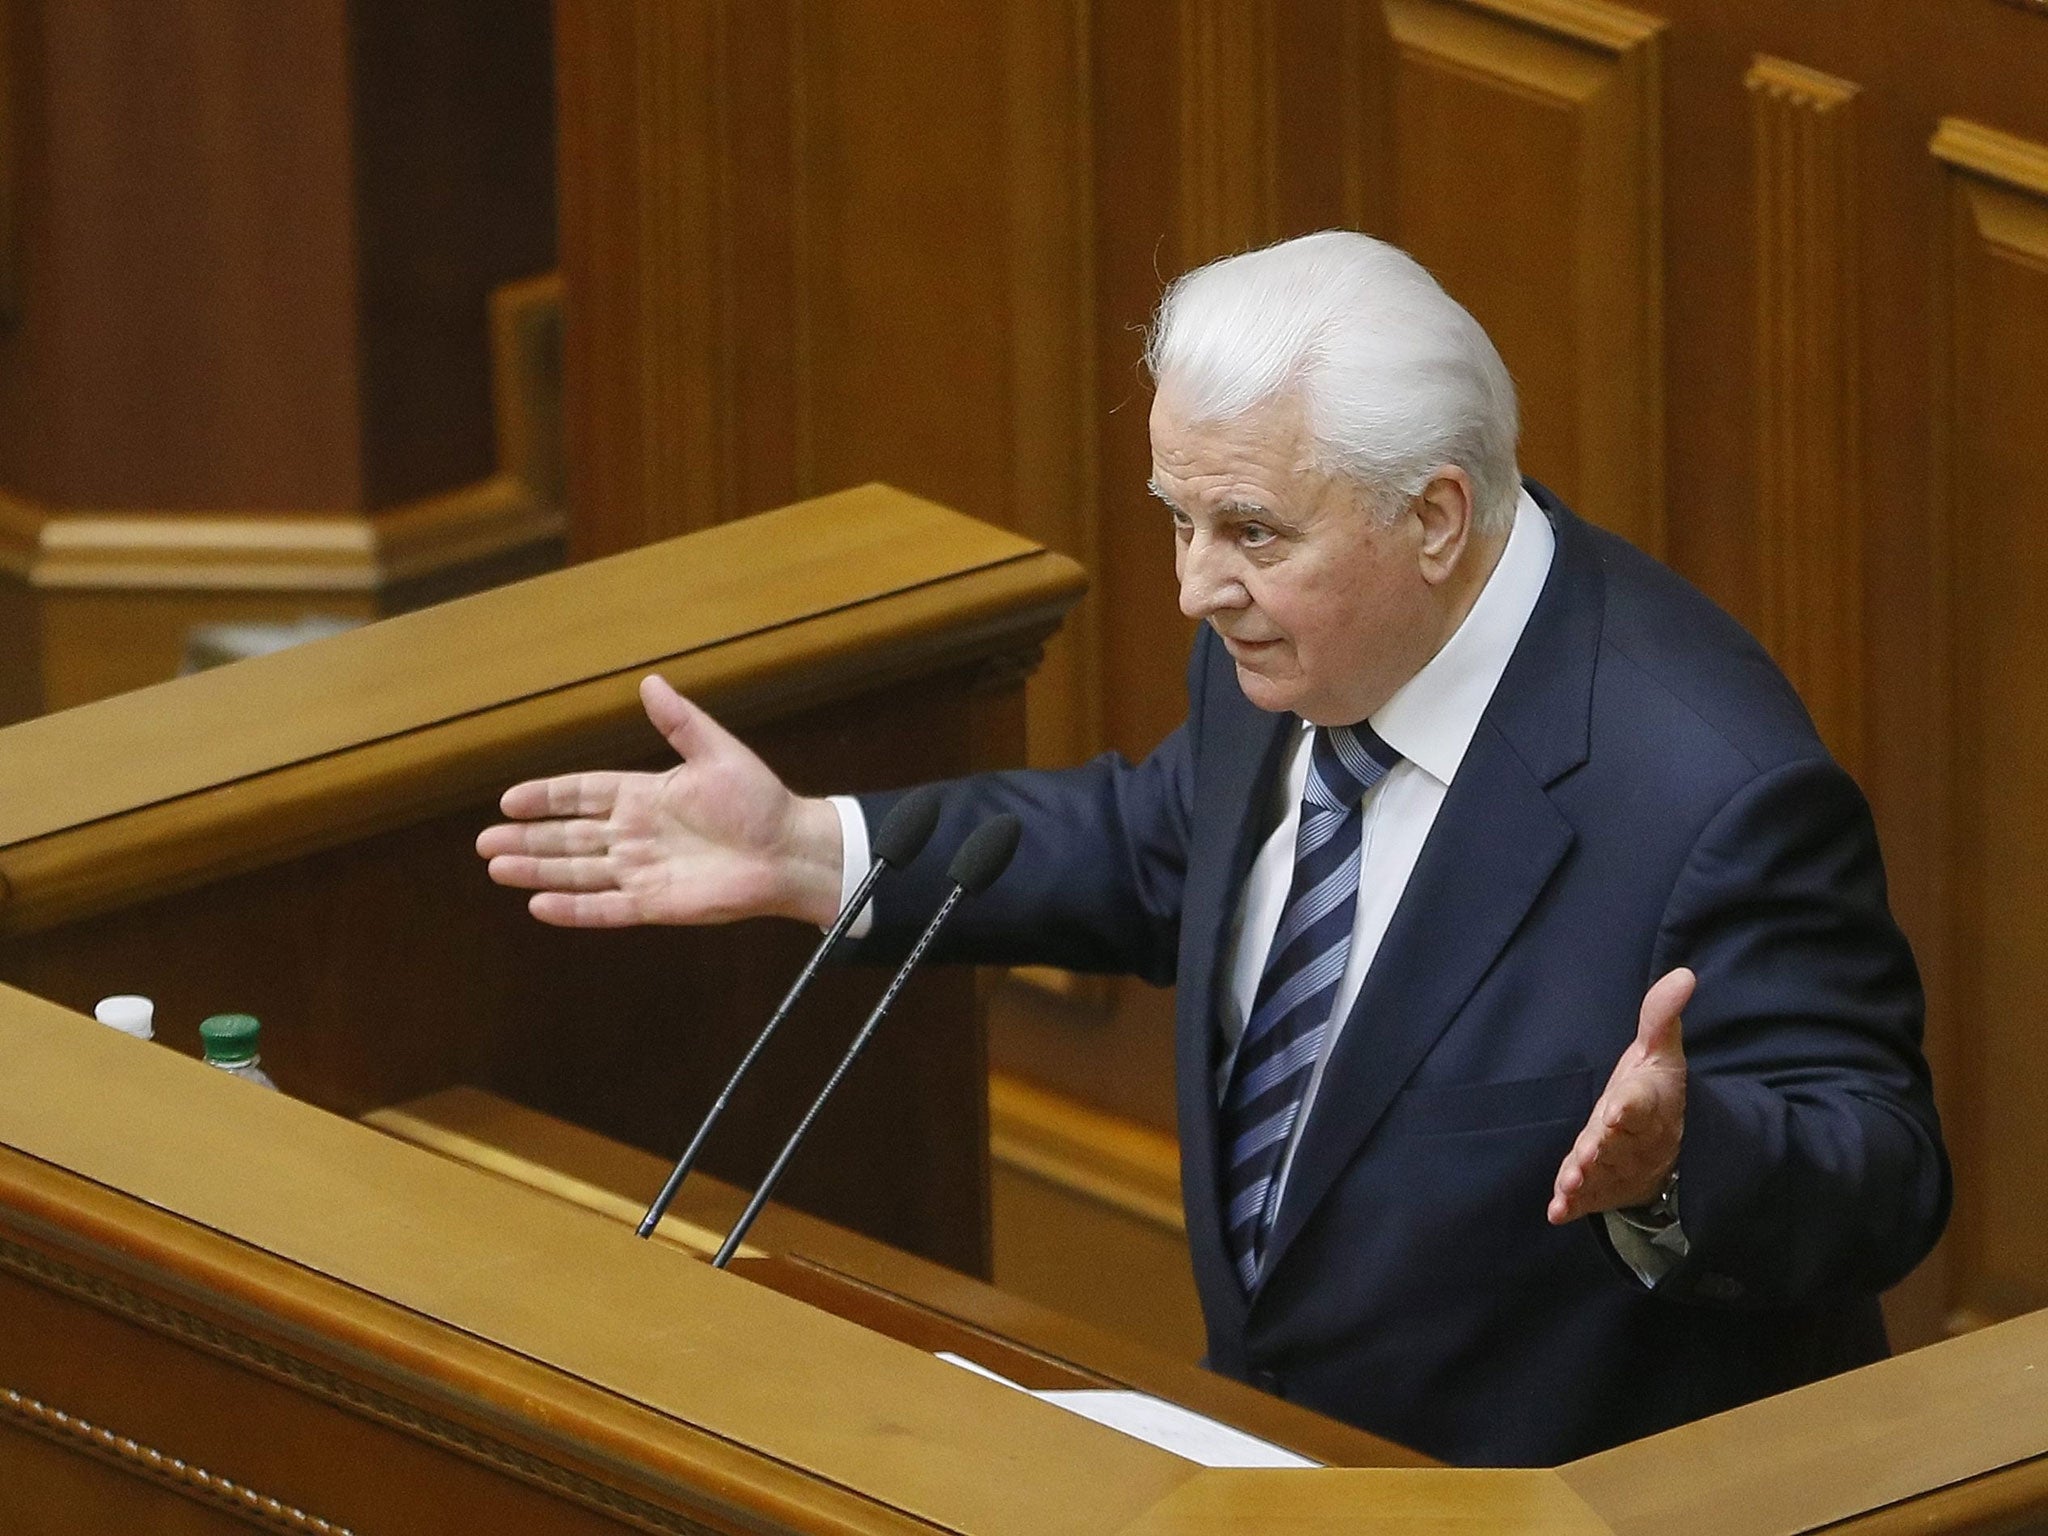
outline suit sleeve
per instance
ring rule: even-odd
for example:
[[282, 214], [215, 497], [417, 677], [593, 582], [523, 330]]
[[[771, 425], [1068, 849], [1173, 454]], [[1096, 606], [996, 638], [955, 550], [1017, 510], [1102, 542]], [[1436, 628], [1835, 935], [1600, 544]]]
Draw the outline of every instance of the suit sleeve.
[[[932, 950], [932, 959], [995, 964], [1047, 964], [1075, 970], [1131, 973], [1164, 985], [1173, 975], [1178, 940], [1181, 883], [1186, 862], [1190, 771], [1184, 726], [1138, 765], [1109, 754], [1072, 770], [995, 772], [945, 783], [941, 819], [925, 851], [907, 869], [884, 877], [875, 898], [873, 928], [856, 953], [863, 959], [888, 960], [906, 951], [950, 887], [944, 872], [959, 844], [985, 819], [1000, 812], [1016, 815], [1023, 826], [1016, 856], [1004, 874], [984, 894], [963, 900]], [[895, 797], [880, 794], [860, 800], [869, 826], [877, 825]]]
[[[985, 819], [1003, 811], [1018, 816], [1023, 831], [1010, 869], [982, 895], [963, 901], [931, 952], [934, 959], [991, 964], [1046, 964], [1074, 970], [1133, 974], [1164, 986], [1175, 973], [1194, 794], [1194, 743], [1200, 740], [1213, 640], [1206, 628], [1198, 637], [1188, 665], [1189, 718], [1136, 765], [1110, 753], [1071, 770], [992, 772], [946, 783], [942, 817], [925, 850], [908, 868], [884, 878], [873, 904], [874, 926], [852, 953], [864, 960], [893, 961], [905, 952], [951, 886], [943, 875], [961, 841]], [[860, 799], [869, 828], [877, 825], [896, 797], [878, 794]]]
[[1816, 758], [1783, 765], [1748, 781], [1707, 825], [1682, 868], [1663, 917], [1655, 973], [1689, 964], [1700, 980], [1682, 1029], [1688, 1064], [1686, 1119], [1679, 1161], [1679, 1210], [1690, 1252], [1658, 1286], [1659, 1296], [1746, 1307], [1796, 1304], [1879, 1290], [1901, 1279], [1931, 1248], [1946, 1220], [1952, 1187], [1921, 1043], [1923, 996], [1909, 948], [1889, 915], [1874, 827], [1855, 784], [1832, 762]]

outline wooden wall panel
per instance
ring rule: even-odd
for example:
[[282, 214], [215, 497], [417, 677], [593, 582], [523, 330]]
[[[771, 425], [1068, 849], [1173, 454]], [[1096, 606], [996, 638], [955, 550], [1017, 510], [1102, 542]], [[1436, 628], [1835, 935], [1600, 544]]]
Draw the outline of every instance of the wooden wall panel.
[[1759, 635], [1798, 688], [1830, 748], [1853, 770], [1860, 758], [1863, 710], [1863, 601], [1858, 246], [1853, 84], [1786, 61], [1760, 57], [1744, 81], [1752, 99], [1758, 323], [1756, 349]]
[[[556, 11], [571, 480], [579, 555], [603, 554], [815, 493], [879, 478], [1021, 530], [1088, 560], [1096, 553], [1091, 443], [1090, 203], [1086, 11], [1078, 5], [882, 7], [854, 3], [772, 6], [716, 0], [607, 6], [561, 0]], [[1033, 686], [1034, 752], [1054, 761], [1088, 750], [1100, 734], [1092, 619], [1085, 609]]]
[[[565, 388], [581, 407], [566, 423], [575, 521], [571, 547], [577, 554], [609, 553], [719, 521], [718, 267], [723, 231], [715, 170], [724, 57], [714, 7], [633, 0], [612, 6], [556, 6], [559, 196], [564, 237], [560, 259], [570, 293], [588, 292], [603, 273], [604, 303], [579, 305], [567, 333]], [[604, 81], [605, 95], [594, 99], [581, 88], [591, 79]]]
[[554, 264], [547, 0], [455, 0], [426, 8], [395, 0], [315, 0], [291, 6], [180, 0], [140, 7], [107, 0], [9, 0], [0, 89], [18, 132], [0, 151], [0, 181], [15, 193], [16, 300], [0, 331], [0, 577], [15, 588], [0, 605], [29, 612], [38, 643], [0, 654], [10, 718], [173, 675], [189, 615], [228, 612], [273, 622], [385, 613], [559, 562], [562, 515], [496, 475], [490, 313], [493, 289]]
[[551, 271], [556, 259], [551, 97], [552, 53], [547, 0], [466, 0], [351, 0], [347, 8], [351, 222], [352, 327], [359, 366], [361, 508], [398, 508], [488, 478], [495, 466], [490, 330], [492, 295], [499, 287]]
[[1276, 191], [1277, 88], [1273, 0], [1180, 0], [1177, 35], [1180, 75], [1180, 270], [1272, 240]]
[[0, 326], [11, 324], [15, 317], [17, 248], [15, 116], [23, 78], [17, 72], [17, 46], [14, 39], [15, 23], [10, 10], [0, 7]]
[[1180, 1359], [1199, 1359], [1206, 1341], [1187, 1253], [1176, 1143], [1169, 1133], [1087, 1109], [1071, 1099], [999, 1073], [990, 1078], [990, 1113], [993, 1280], [998, 1287], [1071, 1316], [1083, 1317]]
[[1951, 118], [1942, 124], [1931, 147], [1947, 173], [1945, 312], [1942, 515], [1950, 530], [1954, 578], [1957, 1030], [1948, 1083], [1959, 1196], [1953, 1243], [1952, 1300], [1968, 1324], [2048, 1305], [2048, 1211], [2032, 1196], [2048, 1163], [2048, 1074], [2041, 1070], [2039, 1000], [2048, 990], [2048, 823], [2041, 815], [2041, 763], [2048, 760], [2048, 690], [2039, 666], [2048, 655], [2048, 562], [2039, 539], [2048, 514], [2048, 171], [2048, 147]]
[[1522, 464], [1587, 515], [1656, 554], [1664, 547], [1660, 21], [1598, 0], [1387, 0], [1386, 13], [1398, 51], [1394, 89], [1395, 237], [1487, 326], [1516, 379], [1523, 408]]
[[[1094, 225], [1093, 137], [1088, 76], [1091, 34], [1084, 4], [1006, 5], [1004, 37], [1005, 234], [1012, 380], [1010, 393], [1010, 527], [1095, 567], [1104, 554], [1095, 441]], [[1029, 686], [1030, 756], [1035, 763], [1067, 763], [1099, 750], [1104, 729], [1099, 602], [1093, 595], [1083, 600], [1048, 646], [1045, 662]]]
[[966, 510], [1001, 509], [1007, 487], [1011, 336], [1001, 277], [1006, 264], [1004, 24], [999, 8], [968, 6], [938, 22], [926, 8], [892, 8], [847, 3], [804, 9], [800, 50], [805, 120], [799, 171], [805, 323], [803, 367], [810, 427], [810, 473], [833, 486], [911, 471], [918, 492]]

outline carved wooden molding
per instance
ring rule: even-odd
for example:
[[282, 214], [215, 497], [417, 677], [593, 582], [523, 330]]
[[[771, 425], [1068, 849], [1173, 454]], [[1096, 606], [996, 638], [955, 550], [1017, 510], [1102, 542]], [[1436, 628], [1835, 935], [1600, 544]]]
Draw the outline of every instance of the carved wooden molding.
[[559, 358], [560, 280], [554, 273], [501, 287], [490, 302], [497, 471], [481, 481], [385, 510], [318, 512], [97, 510], [46, 506], [0, 489], [0, 569], [39, 590], [372, 593], [560, 542], [567, 533], [561, 482]]
[[166, 1336], [282, 1380], [312, 1396], [458, 1454], [574, 1502], [672, 1536], [713, 1536], [711, 1528], [649, 1503], [293, 1355], [270, 1344], [168, 1304], [39, 1251], [0, 1236], [0, 1268]]
[[[1593, 518], [1656, 554], [1664, 544], [1661, 66], [1662, 20], [1603, 0], [1381, 0], [1399, 59], [1396, 86], [1397, 237], [1491, 330], [1523, 392], [1524, 464]], [[1505, 179], [1517, 182], [1517, 207], [1543, 210], [1508, 246], [1472, 234]]]
[[1000, 695], [1014, 691], [1026, 685], [1039, 668], [1044, 658], [1044, 646], [1040, 643], [992, 653], [977, 663], [968, 686], [970, 692], [977, 695]]
[[1180, 0], [1181, 248], [1184, 268], [1270, 241], [1276, 233], [1275, 116], [1276, 68], [1270, 0]]
[[110, 1462], [134, 1474], [269, 1529], [318, 1536], [354, 1536], [350, 1528], [309, 1513], [286, 1502], [120, 1434], [10, 1388], [0, 1387], [0, 1422], [11, 1422], [31, 1433]]
[[1862, 726], [1863, 571], [1860, 491], [1857, 242], [1854, 119], [1857, 86], [1780, 59], [1759, 57], [1745, 81], [1752, 103], [1757, 278], [1758, 540], [1761, 636], [1802, 694], [1830, 748], [1853, 768], [1860, 753]]
[[2048, 147], [1964, 119], [1944, 118], [1930, 142], [1930, 151], [1939, 161], [2021, 191], [2048, 198]]
[[1650, 42], [1666, 25], [1661, 19], [1600, 0], [1462, 0], [1467, 5], [1551, 34], [1597, 47], [1618, 55]]
[[19, 298], [17, 282], [16, 144], [12, 24], [10, 8], [0, 7], [0, 328], [11, 324], [17, 316]]
[[[2048, 447], [2039, 428], [2048, 410], [2048, 214], [2048, 147], [1960, 119], [1943, 119], [1929, 147], [1947, 169], [1942, 257], [1940, 366], [1936, 369], [1937, 525], [1944, 537], [1954, 701], [1953, 792], [1955, 816], [1952, 1012], [1967, 1028], [1943, 1065], [1955, 1114], [1956, 1209], [1947, 1246], [1952, 1327], [2001, 1319], [2048, 1304], [2039, 1267], [2028, 1264], [1996, 1195], [2038, 1147], [2038, 1124], [2026, 1113], [2027, 1018], [2043, 927], [2034, 902], [2034, 874], [2048, 858], [2048, 846], [2029, 794], [2044, 742], [2033, 657], [2048, 581], [2036, 534], [2048, 514]], [[2008, 1129], [1994, 1139], [1985, 1128], [1996, 1121]]]
[[368, 593], [559, 540], [566, 530], [562, 509], [541, 503], [510, 476], [496, 477], [385, 513], [169, 513], [50, 510], [0, 492], [0, 538], [12, 533], [0, 564], [40, 590]]

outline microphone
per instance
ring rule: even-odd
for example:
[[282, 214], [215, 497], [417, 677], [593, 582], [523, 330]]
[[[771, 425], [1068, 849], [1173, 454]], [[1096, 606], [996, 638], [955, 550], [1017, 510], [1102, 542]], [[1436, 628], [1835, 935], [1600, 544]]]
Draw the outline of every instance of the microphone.
[[985, 820], [962, 844], [947, 871], [953, 886], [833, 1072], [782, 1149], [712, 1261], [714, 1267], [724, 1269], [768, 1199], [809, 1128], [874, 1033], [880, 1021], [962, 896], [981, 893], [1001, 875], [1014, 855], [1022, 831], [1018, 818], [1005, 812]]
[[884, 868], [902, 868], [917, 856], [931, 836], [940, 814], [942, 795], [935, 785], [924, 785], [906, 792], [893, 806], [874, 836], [870, 869], [841, 910], [804, 967], [715, 1100], [662, 1189], [636, 1229], [642, 1239], [651, 1235], [693, 1166], [711, 1130], [726, 1108], [734, 1091], [814, 977], [827, 954], [844, 935], [866, 903]]

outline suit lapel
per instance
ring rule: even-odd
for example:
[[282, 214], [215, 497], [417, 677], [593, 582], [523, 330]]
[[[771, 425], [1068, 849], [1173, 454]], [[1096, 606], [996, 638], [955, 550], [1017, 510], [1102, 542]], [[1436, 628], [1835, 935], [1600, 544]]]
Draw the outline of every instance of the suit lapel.
[[1603, 607], [1603, 584], [1597, 558], [1575, 519], [1543, 489], [1531, 486], [1557, 532], [1556, 550], [1542, 594], [1448, 792], [1351, 1013], [1335, 1045], [1296, 1150], [1262, 1269], [1262, 1286], [1284, 1260], [1287, 1248], [1384, 1116], [1393, 1099], [1510, 941], [1575, 839], [1571, 826], [1549, 799], [1548, 786], [1587, 758], [1591, 697]]
[[1218, 715], [1206, 724], [1192, 823], [1197, 828], [1235, 829], [1229, 838], [1195, 839], [1186, 885], [1176, 1015], [1176, 1072], [1184, 1202], [1198, 1285], [1210, 1318], [1242, 1314], [1246, 1298], [1224, 1254], [1221, 1229], [1215, 1083], [1217, 996], [1226, 971], [1228, 931], [1236, 900], [1257, 851], [1274, 778], [1297, 717], [1258, 711], [1236, 690], [1234, 670], [1224, 656], [1210, 668], [1210, 706]]

